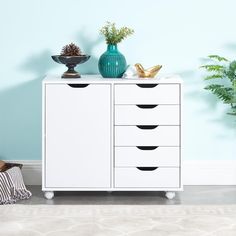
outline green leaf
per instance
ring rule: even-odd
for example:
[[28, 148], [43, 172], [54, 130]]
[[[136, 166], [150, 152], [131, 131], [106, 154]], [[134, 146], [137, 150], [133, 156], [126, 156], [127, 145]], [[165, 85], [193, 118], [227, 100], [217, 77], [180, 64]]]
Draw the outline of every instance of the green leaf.
[[105, 39], [107, 44], [117, 44], [119, 43], [127, 37], [133, 34], [134, 32], [134, 30], [127, 27], [121, 27], [119, 30], [116, 26], [116, 24], [108, 21], [105, 26], [103, 26], [100, 30], [100, 34], [104, 35]]
[[231, 115], [235, 115], [236, 117], [236, 111], [232, 111], [234, 112], [228, 112], [227, 114]]
[[224, 87], [224, 85], [214, 84], [213, 84], [206, 86], [205, 89], [209, 90], [220, 99], [226, 103], [231, 103], [231, 102], [233, 99], [233, 91], [231, 87]]
[[[208, 74], [204, 79], [204, 80], [218, 79], [225, 79], [223, 80], [227, 85], [228, 87], [220, 83], [218, 84], [211, 84], [205, 87], [205, 89], [210, 91], [215, 95], [221, 100], [231, 106], [232, 112], [231, 112], [227, 114], [236, 115], [236, 61], [231, 61], [233, 62], [228, 61], [226, 58], [218, 56], [219, 55], [211, 55], [207, 56], [211, 59], [212, 59], [213, 63], [209, 65], [210, 64], [199, 67], [205, 69]], [[228, 62], [226, 63], [220, 63], [222, 62]], [[217, 80], [215, 81], [218, 82]]]
[[225, 58], [217, 55], [211, 55], [207, 56], [211, 59], [214, 59], [221, 62], [222, 61], [229, 61]]
[[210, 72], [219, 72], [219, 73], [224, 71], [224, 69], [225, 67], [221, 65], [204, 65], [199, 68], [203, 68]]
[[215, 74], [207, 76], [203, 79], [206, 80], [215, 79], [219, 78], [222, 79], [223, 77], [223, 75], [221, 74]]
[[236, 61], [232, 61], [229, 65], [225, 71], [225, 74], [227, 77], [231, 82], [231, 83], [235, 83], [234, 82], [236, 79]]

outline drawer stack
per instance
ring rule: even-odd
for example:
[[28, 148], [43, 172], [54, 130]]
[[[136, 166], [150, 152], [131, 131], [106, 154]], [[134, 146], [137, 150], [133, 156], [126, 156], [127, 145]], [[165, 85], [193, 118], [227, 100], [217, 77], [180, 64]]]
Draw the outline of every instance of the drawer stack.
[[115, 84], [115, 131], [115, 188], [180, 188], [180, 84], [148, 84]]

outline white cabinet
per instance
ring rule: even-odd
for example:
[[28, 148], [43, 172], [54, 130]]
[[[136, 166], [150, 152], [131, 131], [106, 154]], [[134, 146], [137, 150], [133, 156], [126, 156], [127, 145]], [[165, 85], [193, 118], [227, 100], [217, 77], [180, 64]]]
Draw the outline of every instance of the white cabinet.
[[[177, 191], [182, 190], [181, 140], [181, 80], [175, 78], [167, 79], [152, 79], [148, 80], [136, 79], [103, 79], [97, 76], [86, 76], [82, 79], [64, 79], [48, 76], [43, 82], [43, 184], [42, 188], [47, 198], [53, 198], [53, 191], [77, 191], [81, 190], [96, 191], [100, 190], [113, 191]], [[175, 194], [168, 192], [167, 197], [172, 198]]]

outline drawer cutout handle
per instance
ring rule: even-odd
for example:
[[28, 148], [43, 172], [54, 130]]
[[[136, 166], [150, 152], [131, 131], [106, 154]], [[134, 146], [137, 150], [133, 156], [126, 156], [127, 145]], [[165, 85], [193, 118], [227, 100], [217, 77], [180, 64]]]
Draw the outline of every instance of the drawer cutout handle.
[[84, 88], [88, 86], [90, 84], [68, 84], [70, 87], [75, 88]]
[[136, 126], [140, 129], [154, 129], [158, 127], [158, 125], [138, 125]]
[[138, 169], [142, 171], [153, 171], [159, 168], [157, 167], [135, 167]]
[[136, 84], [138, 87], [143, 88], [153, 88], [157, 86], [159, 84]]
[[151, 105], [143, 105], [145, 104], [141, 105], [142, 104], [138, 105], [135, 105], [138, 107], [142, 109], [151, 109], [156, 107], [157, 106], [159, 105], [153, 105], [155, 104]]
[[158, 148], [160, 146], [136, 146], [138, 149], [143, 150], [154, 150]]

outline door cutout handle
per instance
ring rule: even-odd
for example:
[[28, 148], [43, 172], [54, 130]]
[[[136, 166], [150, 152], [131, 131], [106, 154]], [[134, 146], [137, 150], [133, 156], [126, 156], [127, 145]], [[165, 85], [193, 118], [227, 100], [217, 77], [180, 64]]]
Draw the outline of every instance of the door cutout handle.
[[138, 87], [143, 88], [153, 88], [157, 86], [158, 85], [160, 84], [136, 84]]
[[158, 125], [138, 125], [136, 126], [140, 129], [154, 129], [158, 127]]
[[143, 150], [154, 150], [158, 148], [160, 146], [136, 146], [138, 149]]
[[138, 169], [142, 171], [153, 171], [159, 168], [157, 167], [135, 167]]
[[156, 107], [157, 106], [159, 105], [155, 104], [157, 105], [151, 104], [153, 105], [149, 105], [141, 104], [143, 105], [139, 104], [141, 105], [135, 105], [138, 107], [144, 109], [151, 109]]
[[84, 88], [88, 86], [90, 84], [68, 84], [70, 87], [75, 88]]

